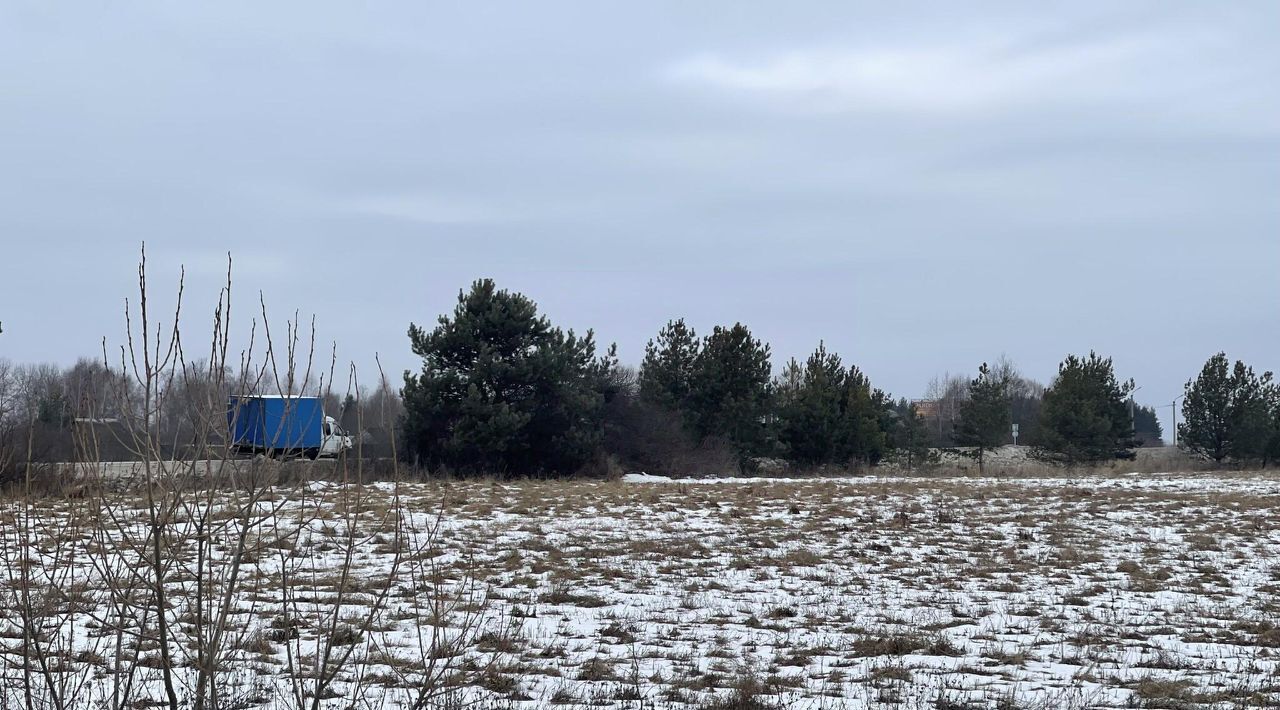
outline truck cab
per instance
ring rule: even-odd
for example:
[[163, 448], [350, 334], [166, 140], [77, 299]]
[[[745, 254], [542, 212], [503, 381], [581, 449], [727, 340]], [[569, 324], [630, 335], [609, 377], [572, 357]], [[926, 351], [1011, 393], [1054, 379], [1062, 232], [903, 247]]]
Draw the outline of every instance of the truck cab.
[[317, 457], [329, 457], [336, 456], [341, 452], [352, 448], [353, 444], [352, 437], [341, 428], [333, 417], [327, 415], [324, 417], [322, 442], [319, 450], [316, 454]]

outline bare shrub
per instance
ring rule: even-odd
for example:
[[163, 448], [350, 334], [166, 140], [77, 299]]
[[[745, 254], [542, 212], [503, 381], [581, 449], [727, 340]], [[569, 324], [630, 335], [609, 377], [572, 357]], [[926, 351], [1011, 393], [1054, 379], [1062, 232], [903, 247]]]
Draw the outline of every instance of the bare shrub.
[[[394, 442], [383, 471], [391, 482], [372, 486], [363, 469], [361, 451], [332, 463], [235, 459], [227, 434], [228, 392], [332, 395], [336, 356], [322, 373], [316, 364], [314, 337], [290, 320], [282, 338], [272, 337], [264, 304], [241, 353], [232, 353], [230, 261], [206, 349], [194, 358], [183, 340], [181, 279], [168, 324], [161, 328], [147, 280], [145, 251], [138, 270], [138, 299], [126, 304], [126, 338], [112, 359], [104, 342], [101, 366], [80, 368], [78, 409], [98, 422], [108, 412], [113, 426], [74, 426], [64, 464], [44, 464], [35, 428], [27, 427], [25, 447], [4, 438], [0, 459], [20, 472], [0, 513], [0, 707], [67, 709], [156, 707], [208, 710], [262, 706], [319, 710], [328, 699], [371, 692], [391, 693], [403, 707], [424, 708], [481, 688], [503, 652], [476, 650], [478, 637], [518, 633], [518, 626], [491, 612], [486, 589], [468, 562], [427, 554], [441, 547], [444, 497], [433, 514], [412, 509], [400, 496]], [[363, 413], [396, 416], [382, 377], [380, 410], [357, 407]], [[398, 656], [385, 636], [394, 629], [399, 643], [417, 638], [414, 652]], [[361, 391], [353, 368], [348, 376], [348, 393], [357, 404]], [[414, 619], [412, 626], [392, 624], [393, 609]], [[366, 559], [373, 539], [383, 540], [378, 557]], [[0, 368], [0, 395], [4, 394], [6, 371]]]

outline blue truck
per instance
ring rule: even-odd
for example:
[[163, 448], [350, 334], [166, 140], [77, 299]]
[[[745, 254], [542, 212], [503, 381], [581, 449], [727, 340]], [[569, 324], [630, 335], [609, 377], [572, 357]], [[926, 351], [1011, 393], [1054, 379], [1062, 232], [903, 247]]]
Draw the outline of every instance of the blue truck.
[[292, 395], [232, 395], [229, 399], [227, 416], [232, 447], [235, 452], [243, 454], [264, 454], [270, 457], [304, 456], [309, 458], [332, 457], [352, 447], [352, 440], [338, 425], [334, 418], [324, 415], [322, 398]]

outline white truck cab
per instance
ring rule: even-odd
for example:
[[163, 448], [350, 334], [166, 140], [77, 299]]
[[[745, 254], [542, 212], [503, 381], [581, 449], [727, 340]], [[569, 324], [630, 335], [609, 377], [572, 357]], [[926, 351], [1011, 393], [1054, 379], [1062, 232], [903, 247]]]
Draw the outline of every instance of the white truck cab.
[[324, 418], [322, 443], [317, 456], [330, 457], [337, 456], [340, 452], [351, 449], [353, 445], [352, 437], [339, 426], [334, 418], [326, 415]]

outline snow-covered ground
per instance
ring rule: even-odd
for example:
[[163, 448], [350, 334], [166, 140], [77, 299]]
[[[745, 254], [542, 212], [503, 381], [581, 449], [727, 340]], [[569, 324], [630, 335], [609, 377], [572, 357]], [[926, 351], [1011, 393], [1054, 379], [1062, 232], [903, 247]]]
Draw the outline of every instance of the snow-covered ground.
[[[256, 505], [249, 555], [214, 544], [206, 550], [226, 585], [226, 561], [240, 558], [244, 584], [228, 596], [236, 648], [216, 678], [243, 707], [295, 707], [307, 694], [327, 651], [341, 651], [320, 707], [406, 707], [428, 684], [495, 707], [966, 707], [1236, 707], [1280, 702], [1280, 481], [1270, 476], [1220, 473], [1024, 479], [871, 477], [798, 480], [675, 480], [641, 476], [618, 482], [484, 482], [366, 486], [353, 504], [353, 489], [328, 483], [278, 491]], [[35, 539], [36, 569], [75, 568], [68, 577], [41, 577], [46, 587], [75, 588], [41, 623], [50, 625], [48, 648], [59, 652], [61, 678], [79, 682], [72, 707], [98, 707], [113, 696], [117, 657], [137, 658], [137, 701], [162, 700], [153, 638], [128, 639], [116, 650], [114, 599], [100, 579], [134, 559], [117, 537], [94, 534], [84, 500], [38, 502], [24, 537], [14, 517], [3, 528], [9, 594], [15, 594], [22, 539]], [[178, 650], [172, 662], [180, 691], [195, 682], [196, 613], [195, 545], [183, 538], [169, 548], [177, 592], [168, 603]], [[22, 635], [15, 595], [4, 606], [4, 702], [14, 701]], [[149, 630], [145, 617], [125, 623]]]

